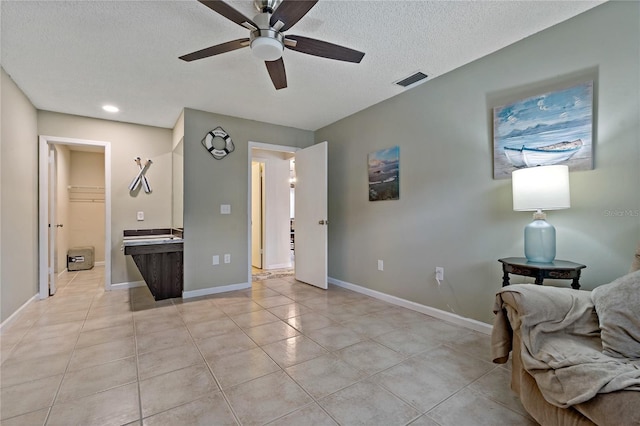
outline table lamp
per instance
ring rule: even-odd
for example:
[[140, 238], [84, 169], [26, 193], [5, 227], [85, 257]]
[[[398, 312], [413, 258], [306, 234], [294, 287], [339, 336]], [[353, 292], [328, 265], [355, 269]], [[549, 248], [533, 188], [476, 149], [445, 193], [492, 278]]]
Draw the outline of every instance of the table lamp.
[[546, 221], [546, 215], [542, 210], [554, 210], [570, 208], [570, 192], [568, 166], [564, 165], [550, 165], [533, 167], [515, 170], [512, 175], [513, 207], [514, 211], [536, 211], [533, 215], [534, 221], [526, 226], [524, 232], [525, 256], [529, 262], [544, 263], [551, 263], [555, 259], [556, 249], [556, 236], [555, 228]]

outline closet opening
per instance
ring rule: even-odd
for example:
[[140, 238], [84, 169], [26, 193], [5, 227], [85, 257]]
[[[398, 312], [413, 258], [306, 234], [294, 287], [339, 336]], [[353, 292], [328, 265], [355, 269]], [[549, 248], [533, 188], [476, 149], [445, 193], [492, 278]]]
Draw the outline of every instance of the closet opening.
[[40, 141], [39, 188], [39, 250], [40, 256], [39, 297], [43, 299], [55, 294], [58, 289], [57, 279], [63, 272], [86, 269], [91, 266], [103, 269], [105, 289], [111, 290], [111, 208], [110, 185], [111, 176], [110, 161], [111, 150], [108, 142], [41, 136]]

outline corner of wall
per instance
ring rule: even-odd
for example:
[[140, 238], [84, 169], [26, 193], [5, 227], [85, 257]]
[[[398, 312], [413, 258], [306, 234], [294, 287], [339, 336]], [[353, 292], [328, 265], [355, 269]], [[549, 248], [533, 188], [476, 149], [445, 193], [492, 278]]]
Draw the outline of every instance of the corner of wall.
[[0, 67], [1, 100], [0, 105], [1, 136], [2, 142], [0, 149], [0, 180], [3, 184], [1, 193], [0, 210], [0, 286], [1, 290], [0, 321], [4, 321], [15, 312], [38, 291], [38, 186], [37, 111], [28, 98], [6, 72]]

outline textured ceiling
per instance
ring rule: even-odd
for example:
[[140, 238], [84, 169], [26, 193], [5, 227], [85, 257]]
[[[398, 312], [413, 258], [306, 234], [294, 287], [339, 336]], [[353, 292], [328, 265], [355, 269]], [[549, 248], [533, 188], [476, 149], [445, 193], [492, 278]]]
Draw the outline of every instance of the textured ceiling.
[[[171, 1], [17, 1], [1, 0], [1, 64], [38, 109], [171, 128], [183, 107], [191, 108], [304, 129], [315, 130], [406, 90], [392, 83], [417, 71], [427, 73], [430, 80], [598, 5], [603, 1], [351, 1], [322, 0], [287, 33], [311, 37], [346, 46], [367, 53], [360, 64], [346, 63], [307, 55], [286, 49], [283, 55], [289, 88], [277, 91], [273, 88], [264, 64], [252, 56], [249, 47], [191, 63], [180, 61], [179, 56], [212, 45], [248, 36], [248, 31], [226, 19], [194, 0]], [[251, 1], [229, 1], [234, 7], [251, 19], [255, 14]], [[116, 114], [105, 113], [100, 107], [106, 103], [116, 104], [122, 110]]]

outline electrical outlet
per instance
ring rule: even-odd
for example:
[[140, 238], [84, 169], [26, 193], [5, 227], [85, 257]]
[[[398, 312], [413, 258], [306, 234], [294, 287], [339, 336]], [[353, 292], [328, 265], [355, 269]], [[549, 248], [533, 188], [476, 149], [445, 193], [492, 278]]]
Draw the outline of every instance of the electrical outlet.
[[231, 255], [229, 254], [225, 254], [224, 257], [224, 263], [226, 264], [231, 263]]
[[378, 260], [377, 263], [377, 268], [379, 271], [383, 271], [384, 269], [383, 260]]
[[213, 255], [212, 260], [212, 264], [213, 266], [218, 265], [219, 265], [220, 260], [218, 255]]
[[144, 221], [144, 212], [142, 211], [138, 211], [136, 216], [138, 221]]
[[220, 207], [220, 213], [223, 214], [231, 214], [231, 206], [228, 204], [221, 204]]
[[444, 281], [444, 268], [442, 267], [436, 267], [435, 272], [436, 280], [442, 281], [443, 279]]

